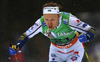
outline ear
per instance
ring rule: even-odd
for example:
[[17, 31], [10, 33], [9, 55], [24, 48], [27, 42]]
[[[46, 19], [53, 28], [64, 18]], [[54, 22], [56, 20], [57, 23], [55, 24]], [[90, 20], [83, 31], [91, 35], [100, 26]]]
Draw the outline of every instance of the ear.
[[60, 12], [59, 17], [60, 19], [61, 14]]

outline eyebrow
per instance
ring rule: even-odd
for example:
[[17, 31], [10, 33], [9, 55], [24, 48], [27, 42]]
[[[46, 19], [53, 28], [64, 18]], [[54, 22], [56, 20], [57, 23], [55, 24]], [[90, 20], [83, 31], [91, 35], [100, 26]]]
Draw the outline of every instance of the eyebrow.
[[[49, 21], [54, 20], [56, 19], [52, 19]], [[44, 19], [47, 20], [49, 19]]]
[[56, 19], [52, 19], [50, 20], [54, 20]]

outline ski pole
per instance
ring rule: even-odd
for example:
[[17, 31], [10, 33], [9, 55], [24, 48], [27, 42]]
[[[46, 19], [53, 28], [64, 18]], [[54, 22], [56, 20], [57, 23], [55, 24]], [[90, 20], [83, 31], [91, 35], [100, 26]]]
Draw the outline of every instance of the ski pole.
[[88, 55], [85, 49], [85, 47], [84, 43], [82, 43], [84, 48], [86, 57], [88, 61], [89, 62], [90, 62], [89, 56]]
[[17, 54], [14, 55], [17, 62], [19, 62], [18, 59]]
[[[88, 61], [89, 62], [90, 62], [90, 61], [89, 57], [85, 49], [85, 47], [84, 43], [82, 43], [84, 48], [86, 57]], [[80, 33], [76, 32], [76, 35], [79, 36], [79, 34]]]

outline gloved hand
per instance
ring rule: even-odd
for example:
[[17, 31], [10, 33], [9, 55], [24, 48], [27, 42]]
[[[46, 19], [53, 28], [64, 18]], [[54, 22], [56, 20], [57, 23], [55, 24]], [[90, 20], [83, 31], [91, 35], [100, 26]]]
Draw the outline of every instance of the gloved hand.
[[16, 48], [16, 45], [11, 45], [11, 47], [9, 47], [9, 51], [10, 55], [14, 55], [17, 54], [19, 48]]
[[80, 34], [78, 37], [79, 41], [83, 43], [87, 42], [87, 38], [85, 34]]

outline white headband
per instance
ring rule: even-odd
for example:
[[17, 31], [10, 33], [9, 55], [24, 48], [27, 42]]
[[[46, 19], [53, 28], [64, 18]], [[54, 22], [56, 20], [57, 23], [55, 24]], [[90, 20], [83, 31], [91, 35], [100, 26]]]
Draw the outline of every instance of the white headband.
[[59, 14], [60, 12], [59, 11], [59, 7], [44, 7], [43, 12], [43, 14]]

